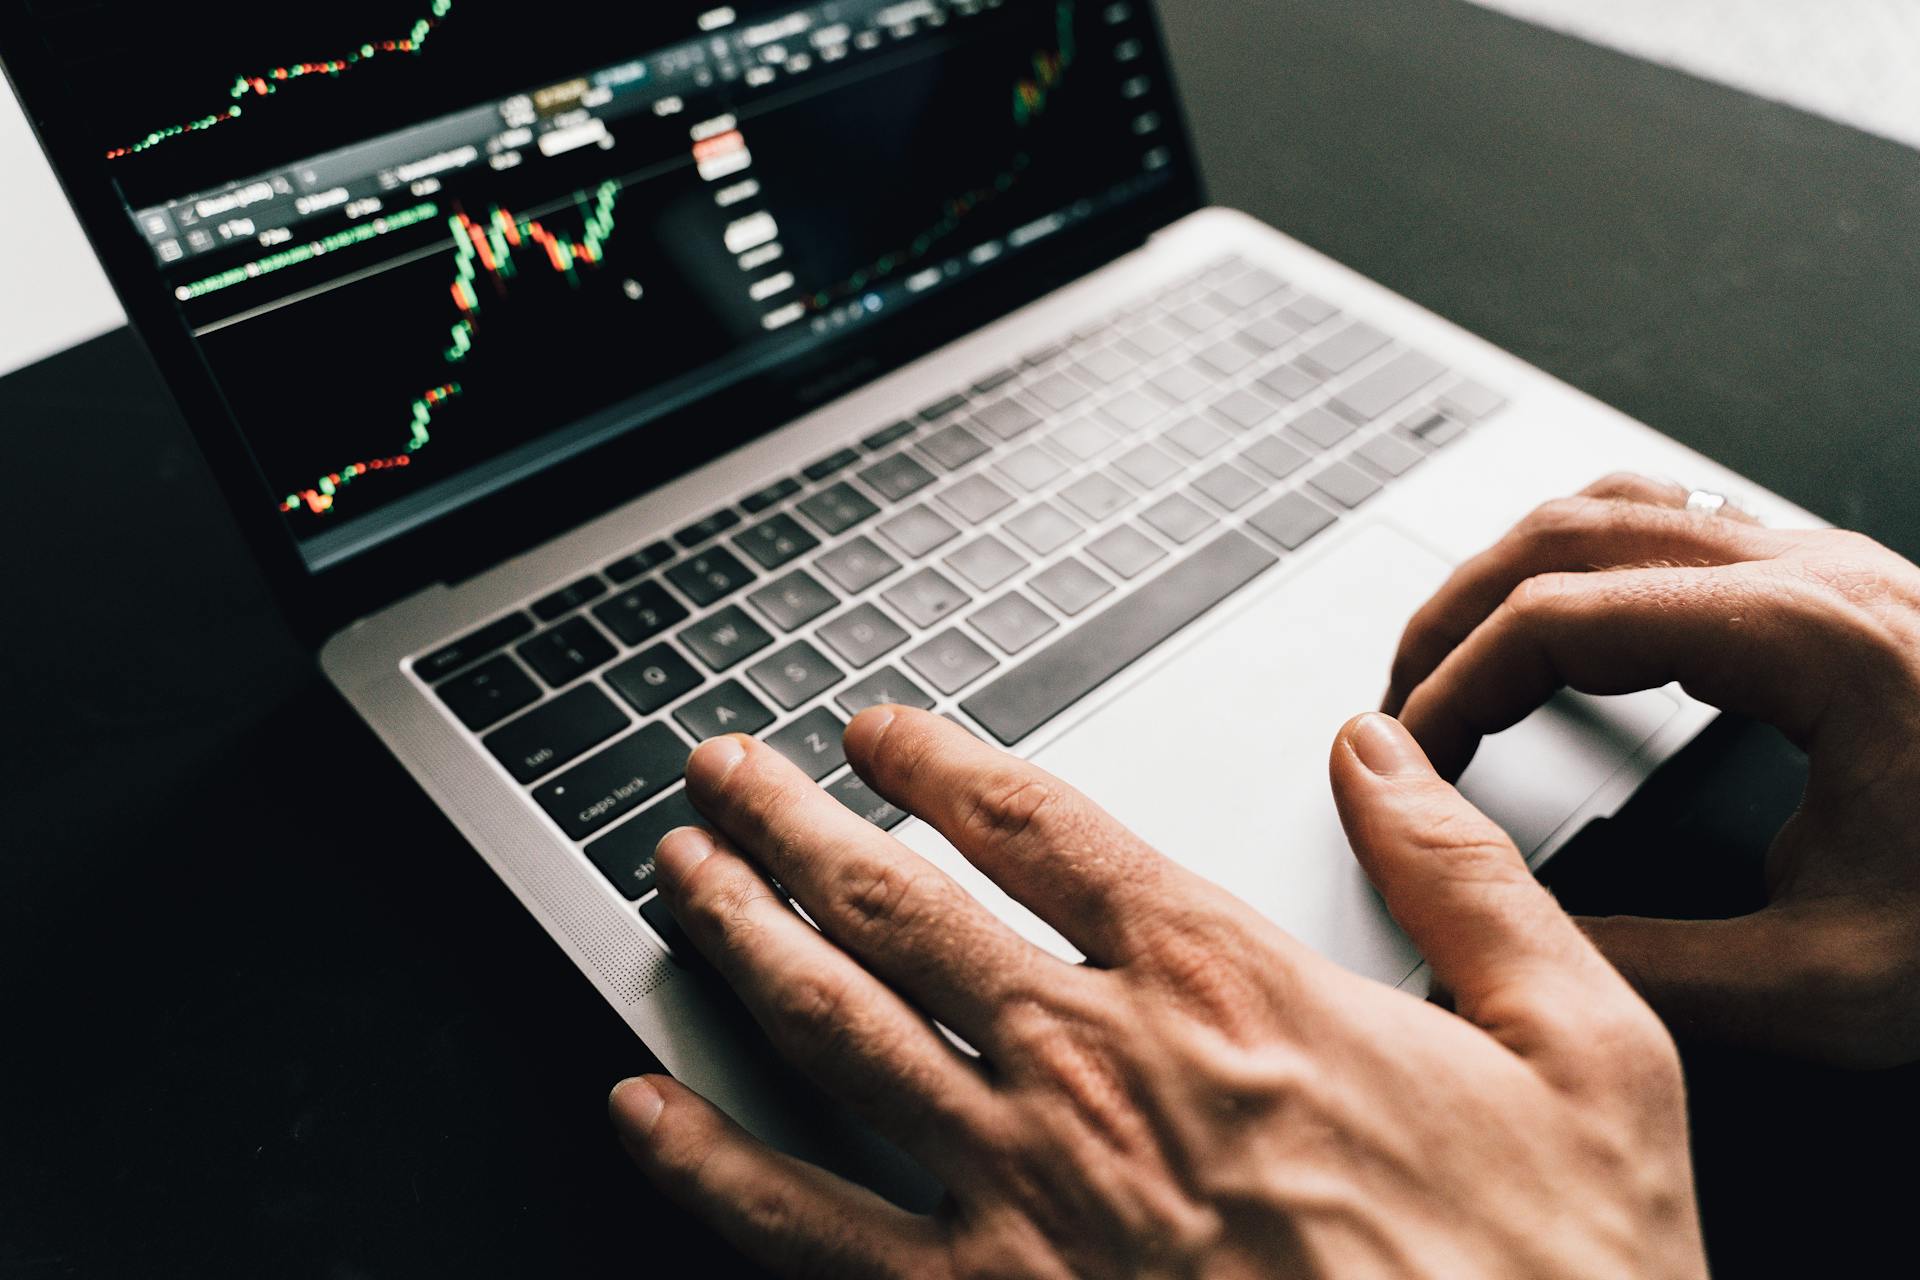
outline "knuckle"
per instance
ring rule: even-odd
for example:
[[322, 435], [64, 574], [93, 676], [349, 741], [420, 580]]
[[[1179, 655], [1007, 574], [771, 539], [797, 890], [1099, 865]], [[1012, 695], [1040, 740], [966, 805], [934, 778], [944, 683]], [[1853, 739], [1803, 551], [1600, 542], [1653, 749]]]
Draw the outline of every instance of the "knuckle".
[[1534, 508], [1516, 527], [1516, 534], [1524, 541], [1553, 540], [1590, 527], [1594, 521], [1597, 506], [1590, 498], [1564, 497], [1548, 501]]
[[1536, 575], [1523, 581], [1510, 592], [1502, 606], [1514, 620], [1524, 625], [1534, 624], [1550, 616], [1564, 612], [1573, 602], [1584, 585], [1582, 574], [1557, 572]]
[[832, 1056], [849, 1034], [848, 1012], [849, 994], [843, 982], [818, 977], [795, 977], [784, 986], [777, 1000], [775, 1015], [789, 1041], [797, 1064], [803, 1067], [816, 1066]]
[[1584, 497], [1615, 497], [1648, 493], [1657, 483], [1642, 474], [1623, 470], [1609, 473], [1581, 491]]
[[927, 872], [915, 870], [897, 861], [887, 861], [870, 866], [858, 872], [841, 900], [841, 913], [844, 924], [858, 940], [879, 944], [913, 930], [927, 910], [929, 900], [936, 895]]
[[1050, 779], [1020, 770], [999, 769], [983, 778], [970, 797], [962, 824], [963, 831], [984, 840], [997, 842], [1016, 839], [1027, 833], [1059, 801], [1059, 788]]
[[1432, 798], [1420, 805], [1406, 830], [1417, 851], [1438, 863], [1449, 881], [1478, 884], [1506, 884], [1532, 880], [1513, 842], [1498, 826], [1455, 794]]

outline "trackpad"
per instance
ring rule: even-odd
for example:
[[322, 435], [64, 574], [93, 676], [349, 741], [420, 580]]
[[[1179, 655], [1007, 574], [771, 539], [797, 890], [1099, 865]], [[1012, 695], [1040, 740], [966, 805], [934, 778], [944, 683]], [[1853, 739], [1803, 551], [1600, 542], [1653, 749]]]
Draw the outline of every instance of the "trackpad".
[[[1036, 752], [1036, 761], [1084, 790], [1164, 852], [1241, 896], [1305, 942], [1360, 973], [1392, 983], [1403, 979], [1420, 963], [1353, 859], [1332, 803], [1326, 767], [1334, 735], [1349, 717], [1377, 705], [1403, 624], [1450, 572], [1445, 561], [1390, 527], [1377, 524], [1355, 530], [1325, 558], [1299, 572], [1267, 580], [1105, 690], [1069, 729]], [[1658, 691], [1609, 700], [1566, 697], [1487, 745], [1469, 775], [1469, 792], [1506, 825], [1531, 855], [1679, 708], [1671, 697]], [[950, 865], [958, 858], [924, 827], [908, 840]], [[1014, 912], [1023, 928], [1063, 946], [1024, 912]]]

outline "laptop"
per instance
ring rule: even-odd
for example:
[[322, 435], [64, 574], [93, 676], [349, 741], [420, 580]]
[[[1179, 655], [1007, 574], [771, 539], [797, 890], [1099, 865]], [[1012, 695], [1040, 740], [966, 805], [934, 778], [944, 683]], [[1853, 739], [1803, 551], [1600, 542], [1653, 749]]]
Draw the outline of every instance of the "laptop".
[[[1206, 206], [1151, 0], [796, 0], [584, 5], [546, 22], [465, 0], [357, 0], [212, 24], [124, 0], [0, 0], [0, 55], [128, 311], [199, 439], [285, 607], [340, 693], [666, 1068], [775, 1143], [898, 1187], [888, 1149], [793, 1081], [685, 945], [654, 887], [654, 842], [695, 815], [679, 781], [691, 745], [724, 731], [758, 734], [853, 809], [945, 869], [1044, 947], [1068, 948], [921, 822], [887, 805], [845, 767], [839, 731], [852, 714], [879, 701], [925, 706], [1071, 780], [1150, 840], [1357, 972], [1419, 990], [1425, 973], [1352, 860], [1328, 795], [1324, 760], [1338, 725], [1378, 701], [1401, 626], [1450, 570], [1538, 503], [1625, 468], [1726, 492], [1770, 520], [1812, 517], [1245, 215]], [[1712, 715], [1672, 688], [1615, 699], [1565, 698], [1488, 744], [1463, 784], [1538, 863], [1621, 802]]]

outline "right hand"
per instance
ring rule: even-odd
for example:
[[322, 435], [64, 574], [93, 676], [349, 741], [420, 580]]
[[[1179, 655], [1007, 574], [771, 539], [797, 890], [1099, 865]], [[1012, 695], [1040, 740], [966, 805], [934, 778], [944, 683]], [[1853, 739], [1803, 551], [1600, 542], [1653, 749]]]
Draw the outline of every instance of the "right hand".
[[1603, 951], [1676, 1030], [1855, 1067], [1891, 1066], [1920, 1059], [1920, 569], [1863, 536], [1839, 531], [1771, 531], [1731, 508], [1718, 517], [1685, 511], [1685, 489], [1635, 476], [1617, 476], [1534, 512], [1494, 548], [1464, 565], [1410, 624], [1399, 651], [1384, 709], [1402, 718], [1445, 776], [1458, 777], [1484, 737], [1518, 723], [1563, 685], [1593, 694], [1621, 694], [1677, 682], [1699, 700], [1773, 724], [1810, 755], [1811, 777], [1801, 809], [1780, 833], [1766, 860], [1769, 906], [1737, 920], [1687, 922], [1618, 917], [1581, 922]]

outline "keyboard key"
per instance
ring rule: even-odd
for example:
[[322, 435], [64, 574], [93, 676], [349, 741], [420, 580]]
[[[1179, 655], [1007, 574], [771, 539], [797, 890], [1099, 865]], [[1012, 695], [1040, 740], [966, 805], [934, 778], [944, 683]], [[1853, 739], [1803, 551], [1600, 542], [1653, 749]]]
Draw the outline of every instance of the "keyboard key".
[[1198, 478], [1193, 485], [1193, 489], [1228, 512], [1237, 511], [1266, 490], [1265, 486], [1231, 465], [1221, 464]]
[[680, 563], [667, 571], [667, 579], [698, 607], [708, 606], [754, 581], [755, 574], [737, 557], [723, 548], [714, 548]]
[[1028, 493], [1038, 492], [1065, 473], [1066, 467], [1050, 453], [1034, 445], [1027, 445], [996, 463], [997, 470], [1011, 482]]
[[960, 469], [988, 452], [990, 448], [978, 437], [959, 424], [953, 424], [935, 433], [921, 444], [920, 448], [939, 465], [949, 471]]
[[1297, 491], [1284, 496], [1249, 519], [1250, 525], [1288, 550], [1296, 549], [1333, 524], [1337, 516]]
[[1007, 399], [988, 405], [973, 416], [973, 423], [1002, 440], [1011, 440], [1040, 424], [1042, 420], [1038, 414], [1017, 401]]
[[805, 529], [790, 515], [782, 513], [761, 522], [734, 539], [735, 544], [767, 571], [779, 568], [820, 545], [819, 540]]
[[923, 423], [933, 423], [966, 407], [968, 401], [964, 395], [954, 395], [926, 407], [917, 415]]
[[1166, 551], [1129, 525], [1122, 525], [1087, 544], [1086, 551], [1120, 577], [1129, 579], [1137, 576], [1166, 556]]
[[1197, 301], [1176, 309], [1172, 313], [1174, 319], [1186, 328], [1198, 333], [1208, 331], [1228, 318], [1225, 313], [1210, 303], [1203, 301]]
[[815, 579], [803, 571], [793, 571], [748, 596], [748, 601], [782, 631], [792, 632], [830, 611], [839, 603], [838, 599]]
[[677, 553], [669, 542], [659, 541], [606, 567], [605, 572], [615, 583], [623, 585], [671, 561]]
[[1298, 400], [1317, 389], [1321, 384], [1320, 377], [1289, 363], [1280, 367], [1263, 376], [1259, 381], [1262, 387], [1290, 401]]
[[832, 649], [853, 669], [864, 668], [908, 641], [908, 633], [873, 604], [861, 604], [823, 625], [818, 632], [818, 638]]
[[750, 514], [759, 514], [801, 491], [802, 486], [798, 480], [788, 477], [777, 482], [742, 500], [740, 504], [743, 509]]
[[1064, 372], [1056, 372], [1039, 379], [1028, 386], [1027, 393], [1055, 412], [1064, 411], [1079, 403], [1091, 394], [1089, 388]]
[[1262, 426], [1277, 415], [1277, 410], [1265, 401], [1246, 391], [1238, 391], [1216, 402], [1213, 407], [1214, 412], [1228, 422], [1244, 430], [1249, 430]]
[[876, 514], [879, 508], [849, 485], [842, 482], [802, 500], [798, 505], [799, 510], [825, 533], [831, 537], [856, 526]]
[[851, 717], [870, 707], [878, 705], [899, 705], [931, 710], [935, 704], [933, 698], [893, 667], [883, 667], [843, 690], [836, 698], [838, 705]]
[[827, 708], [818, 707], [766, 737], [765, 743], [798, 766], [814, 780], [819, 781], [846, 763], [843, 741], [845, 724]]
[[1472, 381], [1462, 381], [1446, 391], [1440, 398], [1441, 405], [1459, 417], [1471, 421], [1486, 417], [1503, 407], [1506, 401], [1498, 392]]
[[1356, 429], [1352, 424], [1320, 408], [1314, 408], [1294, 419], [1289, 425], [1292, 432], [1322, 449], [1329, 448], [1352, 435]]
[[1116, 425], [1127, 431], [1135, 431], [1145, 428], [1166, 415], [1167, 409], [1160, 403], [1138, 392], [1127, 392], [1109, 401], [1102, 407], [1101, 412]]
[[1028, 353], [1023, 362], [1027, 368], [1035, 368], [1049, 363], [1065, 353], [1067, 346], [1063, 343], [1054, 343], [1042, 347]]
[[861, 459], [856, 449], [845, 448], [802, 469], [802, 476], [810, 482], [820, 482], [855, 464]]
[[1390, 477], [1402, 476], [1426, 456], [1416, 447], [1399, 436], [1385, 435], [1376, 438], [1360, 446], [1354, 454]]
[[414, 666], [415, 673], [431, 683], [531, 633], [536, 626], [524, 613], [514, 613], [497, 620], [417, 660]]
[[1032, 578], [1027, 584], [1032, 590], [1068, 616], [1076, 616], [1097, 601], [1112, 593], [1113, 586], [1076, 558], [1069, 557]]
[[515, 651], [551, 687], [560, 688], [611, 660], [617, 652], [611, 643], [582, 616], [569, 620], [521, 644]]
[[1276, 557], [1238, 532], [1229, 532], [1108, 608], [1095, 621], [1072, 632], [980, 690], [962, 704], [965, 711], [1005, 745], [1012, 746], [1224, 600], [1278, 561]]
[[859, 478], [888, 501], [898, 503], [933, 482], [934, 474], [909, 455], [902, 453], [893, 455], [859, 472]]
[[1266, 299], [1282, 287], [1282, 282], [1278, 278], [1263, 270], [1256, 268], [1238, 276], [1220, 288], [1221, 295], [1235, 307], [1246, 308]]
[[1176, 405], [1186, 405], [1202, 397], [1216, 384], [1211, 374], [1197, 369], [1191, 364], [1180, 364], [1151, 379], [1151, 385]]
[[1089, 519], [1097, 524], [1125, 507], [1132, 501], [1132, 494], [1105, 475], [1096, 474], [1082, 478], [1062, 490], [1060, 496]]
[[747, 674], [785, 710], [795, 709], [843, 680], [846, 675], [807, 641], [796, 641], [750, 667]]
[[680, 780], [691, 747], [667, 726], [656, 722], [645, 726], [535, 791], [535, 799], [571, 839], [580, 840], [601, 830]]
[[1364, 322], [1356, 322], [1309, 348], [1300, 359], [1329, 374], [1343, 373], [1386, 346], [1390, 340], [1386, 334]]
[[1171, 443], [1191, 458], [1204, 459], [1223, 447], [1230, 438], [1223, 430], [1200, 418], [1190, 416], [1165, 432], [1162, 438]]
[[717, 673], [728, 669], [747, 657], [771, 645], [774, 638], [738, 606], [728, 606], [680, 631], [678, 637], [710, 670]]
[[850, 772], [827, 788], [828, 792], [850, 810], [882, 831], [890, 831], [906, 820], [908, 814], [880, 797], [859, 775]]
[[1190, 542], [1218, 522], [1216, 518], [1186, 497], [1174, 494], [1147, 508], [1142, 514], [1142, 520], [1174, 542], [1183, 545]]
[[540, 699], [540, 689], [510, 657], [501, 655], [437, 686], [435, 692], [466, 727], [477, 733]]
[[674, 712], [674, 717], [697, 742], [730, 733], [756, 734], [773, 722], [776, 716], [737, 680], [729, 679], [685, 703]]
[[1199, 354], [1199, 360], [1221, 375], [1230, 376], [1237, 374], [1253, 363], [1257, 357], [1241, 344], [1230, 339], [1218, 342], [1203, 349]]
[[1048, 437], [1048, 442], [1070, 456], [1084, 462], [1098, 456], [1120, 438], [1115, 432], [1093, 419], [1081, 419], [1057, 430]]
[[1016, 367], [1007, 367], [987, 375], [974, 383], [971, 389], [974, 394], [980, 396], [988, 395], [1016, 380], [1020, 375], [1020, 369]]
[[674, 647], [663, 643], [649, 649], [631, 659], [608, 670], [605, 675], [605, 681], [642, 716], [650, 715], [700, 686], [704, 678]]
[[882, 522], [878, 527], [880, 533], [910, 559], [921, 558], [960, 535], [958, 527], [923, 503]]
[[674, 963], [682, 967], [696, 967], [704, 962], [673, 914], [665, 897], [656, 895], [640, 903], [639, 912], [643, 920], [658, 936]]
[[1070, 542], [1082, 532], [1081, 526], [1071, 518], [1050, 503], [1042, 502], [1009, 519], [1004, 529], [1037, 555], [1046, 556]]
[[978, 590], [985, 591], [998, 586], [1025, 568], [1028, 562], [998, 538], [990, 534], [975, 540], [947, 557], [944, 563]]
[[883, 428], [861, 441], [862, 448], [875, 452], [914, 433], [918, 428], [914, 422], [904, 420]]
[[594, 609], [594, 615], [626, 645], [631, 647], [642, 643], [689, 616], [687, 609], [671, 597], [658, 582], [648, 581], [617, 595]]
[[1125, 377], [1138, 367], [1138, 363], [1117, 347], [1109, 346], [1095, 350], [1084, 357], [1076, 368], [1083, 379], [1096, 385], [1114, 383]]
[[1165, 452], [1150, 444], [1142, 444], [1120, 456], [1114, 463], [1114, 467], [1141, 487], [1151, 489], [1163, 484], [1182, 470], [1182, 465]]
[[1139, 351], [1141, 360], [1153, 359], [1163, 356], [1180, 345], [1180, 339], [1156, 322], [1148, 322], [1129, 332], [1126, 341]]
[[938, 495], [942, 502], [968, 523], [978, 525], [1014, 504], [1014, 498], [985, 475], [973, 475], [949, 487]]
[[1285, 307], [1285, 314], [1299, 321], [1304, 328], [1315, 327], [1339, 315], [1339, 310], [1330, 303], [1311, 295], [1302, 294]]
[[1058, 627], [1058, 623], [1016, 590], [969, 615], [968, 622], [1005, 653], [1012, 655], [1021, 652]]
[[551, 622], [605, 594], [608, 588], [605, 582], [596, 576], [590, 576], [561, 589], [535, 602], [531, 607], [536, 617], [546, 622]]
[[1301, 331], [1300, 327], [1282, 314], [1258, 319], [1242, 327], [1236, 339], [1250, 350], [1260, 353], [1277, 351], [1291, 342]]
[[674, 541], [684, 548], [691, 549], [741, 523], [741, 516], [731, 509], [722, 509], [674, 534]]
[[943, 694], [953, 694], [993, 668], [997, 663], [983, 648], [957, 630], [949, 629], [907, 655], [905, 661], [910, 668], [922, 676]]
[[1396, 357], [1337, 394], [1330, 403], [1333, 409], [1353, 422], [1364, 424], [1374, 420], [1441, 376], [1446, 370], [1439, 362], [1419, 352], [1409, 351]]
[[1379, 492], [1383, 487], [1382, 482], [1346, 462], [1339, 462], [1310, 477], [1309, 483], [1316, 489], [1349, 508], [1356, 507]]
[[883, 599], [917, 628], [927, 629], [957, 609], [969, 603], [969, 597], [946, 578], [933, 569], [924, 569], [883, 593]]
[[900, 562], [866, 537], [860, 536], [824, 553], [814, 561], [814, 566], [848, 594], [859, 594], [902, 568]]
[[1406, 422], [1405, 430], [1429, 446], [1436, 448], [1449, 444], [1465, 433], [1467, 427], [1461, 421], [1437, 410], [1429, 410], [1415, 415]]
[[674, 792], [586, 847], [585, 854], [609, 881], [631, 902], [643, 897], [656, 887], [655, 849], [667, 833], [680, 827], [709, 825], [682, 789]]
[[1293, 474], [1310, 461], [1310, 455], [1277, 436], [1267, 436], [1259, 440], [1239, 456], [1274, 479], [1283, 479]]

